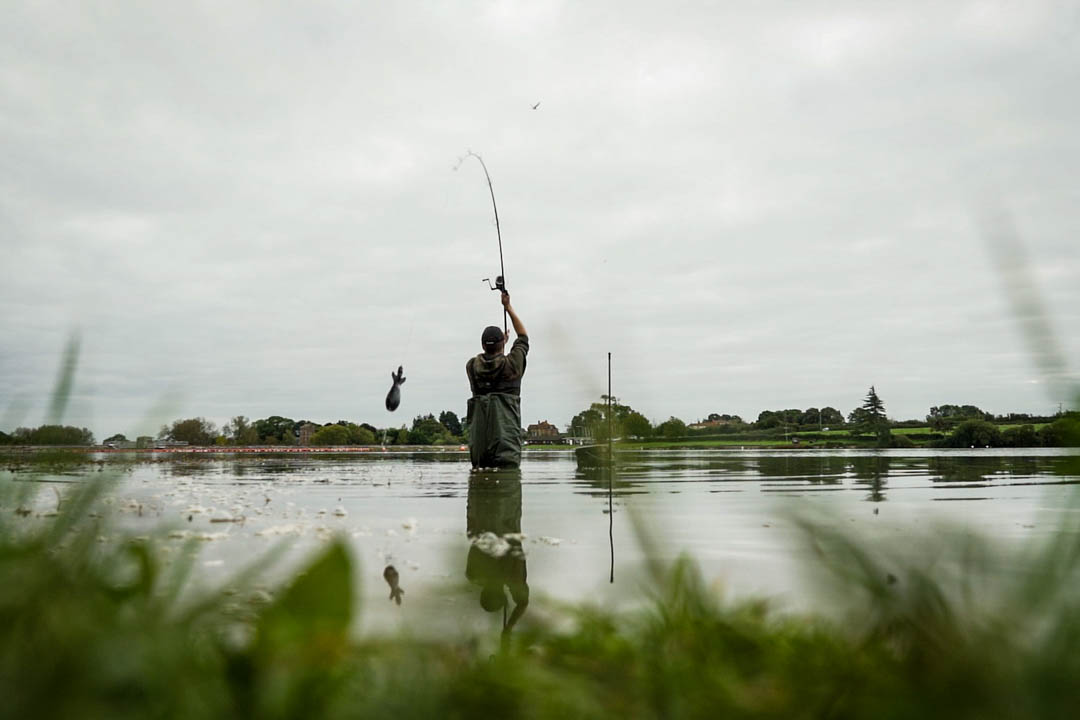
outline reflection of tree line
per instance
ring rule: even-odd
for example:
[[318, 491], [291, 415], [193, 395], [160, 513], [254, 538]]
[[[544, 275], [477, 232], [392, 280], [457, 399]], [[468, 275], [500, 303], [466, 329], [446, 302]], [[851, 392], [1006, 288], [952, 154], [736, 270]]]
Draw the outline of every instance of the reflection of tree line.
[[[942, 483], [984, 482], [996, 476], [1020, 478], [1074, 474], [1067, 457], [1007, 456], [960, 456], [940, 455], [927, 457], [888, 455], [789, 454], [724, 456], [703, 456], [687, 455], [671, 457], [644, 454], [618, 453], [617, 458], [618, 471], [614, 484], [615, 494], [646, 492], [649, 479], [674, 480], [681, 476], [720, 481], [775, 479], [817, 485], [841, 486], [848, 477], [870, 489], [866, 500], [877, 502], [884, 501], [888, 480], [906, 477], [920, 478]], [[574, 479], [590, 488], [589, 495], [606, 494], [608, 480], [604, 470], [578, 467]]]

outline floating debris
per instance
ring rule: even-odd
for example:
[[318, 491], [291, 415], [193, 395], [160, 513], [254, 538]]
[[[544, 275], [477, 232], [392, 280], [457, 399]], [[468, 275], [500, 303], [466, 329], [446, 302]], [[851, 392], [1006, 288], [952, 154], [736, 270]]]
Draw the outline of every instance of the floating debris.
[[334, 510], [333, 514], [337, 517], [346, 517], [348, 513], [347, 512], [344, 507], [339, 505]]

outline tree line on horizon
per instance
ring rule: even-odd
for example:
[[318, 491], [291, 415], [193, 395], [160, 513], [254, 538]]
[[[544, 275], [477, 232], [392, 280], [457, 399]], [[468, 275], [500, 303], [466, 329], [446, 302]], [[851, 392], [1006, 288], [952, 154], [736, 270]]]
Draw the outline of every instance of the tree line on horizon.
[[[616, 437], [644, 440], [680, 440], [709, 435], [743, 435], [756, 432], [809, 432], [827, 429], [845, 429], [851, 436], [874, 435], [882, 447], [898, 442], [891, 434], [892, 428], [929, 426], [932, 430], [950, 434], [960, 446], [979, 445], [1031, 446], [1057, 444], [1055, 437], [1040, 437], [1034, 427], [1035, 423], [1051, 423], [1061, 415], [1037, 416], [1021, 413], [995, 415], [972, 405], [945, 404], [931, 407], [924, 421], [913, 420], [897, 421], [887, 418], [883, 402], [872, 385], [863, 402], [846, 416], [833, 406], [760, 411], [756, 420], [748, 422], [736, 414], [711, 413], [694, 427], [674, 416], [656, 424], [615, 397], [604, 396], [573, 417], [565, 427], [567, 435], [605, 441], [610, 428]], [[141, 446], [152, 446], [155, 441], [183, 442], [195, 446], [294, 446], [299, 444], [302, 426], [315, 425], [309, 444], [316, 446], [377, 445], [453, 445], [467, 442], [467, 429], [454, 411], [445, 410], [438, 414], [418, 414], [409, 426], [380, 428], [365, 422], [358, 423], [343, 419], [323, 424], [276, 415], [254, 420], [239, 414], [220, 427], [203, 417], [183, 418], [162, 426], [156, 436], [139, 438]], [[43, 425], [37, 428], [20, 427], [10, 434], [0, 431], [0, 445], [94, 445], [94, 434], [87, 428], [57, 425]], [[105, 439], [103, 443], [126, 443], [133, 442], [120, 432]], [[998, 424], [1014, 424], [1022, 427], [999, 430]], [[956, 434], [961, 425], [965, 432]]]
[[[739, 415], [712, 413], [705, 420], [692, 426], [674, 416], [654, 425], [643, 415], [614, 397], [601, 396], [601, 400], [574, 416], [567, 428], [570, 435], [605, 441], [610, 434], [625, 439], [681, 441], [712, 435], [759, 439], [780, 433], [810, 433], [827, 430], [845, 430], [850, 437], [873, 436], [878, 447], [911, 447], [915, 444], [904, 435], [892, 435], [893, 428], [928, 427], [941, 434], [933, 440], [938, 447], [1019, 447], [1060, 446], [1069, 442], [1077, 413], [1066, 413], [1053, 416], [1037, 416], [1021, 413], [995, 415], [972, 405], [945, 404], [931, 407], [924, 421], [913, 420], [897, 421], [888, 418], [884, 403], [872, 385], [862, 403], [845, 416], [833, 407], [760, 411], [756, 421], [746, 422]], [[1048, 427], [1036, 430], [1035, 423], [1049, 423]], [[999, 424], [1018, 425], [1001, 430]]]

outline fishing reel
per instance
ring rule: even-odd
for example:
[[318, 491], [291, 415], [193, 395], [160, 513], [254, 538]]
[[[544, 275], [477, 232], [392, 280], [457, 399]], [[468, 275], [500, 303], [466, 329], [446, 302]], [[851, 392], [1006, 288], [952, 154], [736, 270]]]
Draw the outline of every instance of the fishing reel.
[[507, 292], [506, 290], [504, 277], [501, 275], [496, 277], [494, 284], [492, 285], [490, 278], [485, 278], [481, 281], [488, 283], [489, 289], [494, 291], [497, 290], [504, 293]]

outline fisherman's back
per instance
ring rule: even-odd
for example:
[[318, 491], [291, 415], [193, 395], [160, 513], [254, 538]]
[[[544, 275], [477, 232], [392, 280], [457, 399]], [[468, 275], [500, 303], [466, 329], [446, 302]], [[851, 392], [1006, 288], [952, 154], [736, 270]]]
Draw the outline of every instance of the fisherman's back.
[[484, 351], [468, 360], [465, 367], [472, 395], [469, 400], [466, 420], [469, 430], [470, 455], [473, 467], [519, 467], [522, 439], [520, 401], [521, 381], [526, 369], [529, 339], [520, 320], [509, 303], [509, 296], [503, 292], [503, 305], [511, 319], [517, 336], [509, 352], [504, 355], [502, 351], [508, 336], [502, 329], [492, 326], [485, 328], [480, 341]]
[[466, 364], [466, 372], [473, 396], [484, 395], [495, 392], [512, 394], [520, 396], [521, 381], [526, 369], [526, 360], [529, 349], [529, 336], [519, 335], [515, 340], [509, 354], [483, 352], [469, 359]]

